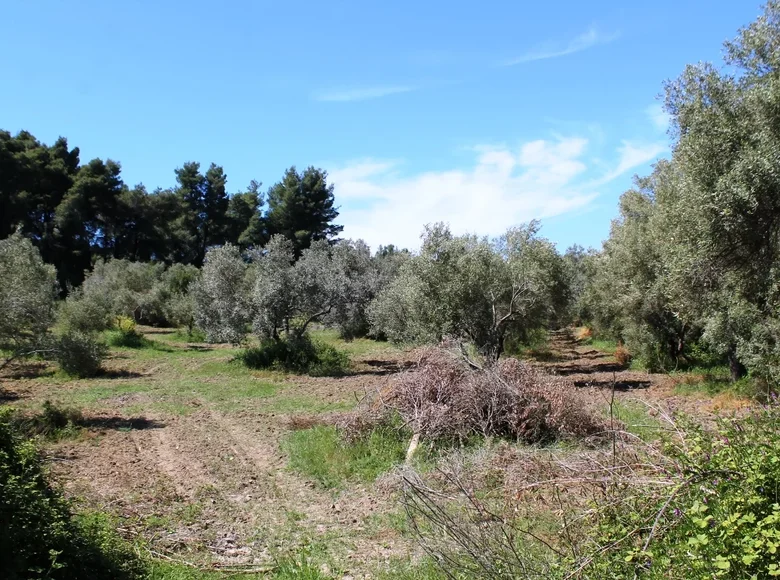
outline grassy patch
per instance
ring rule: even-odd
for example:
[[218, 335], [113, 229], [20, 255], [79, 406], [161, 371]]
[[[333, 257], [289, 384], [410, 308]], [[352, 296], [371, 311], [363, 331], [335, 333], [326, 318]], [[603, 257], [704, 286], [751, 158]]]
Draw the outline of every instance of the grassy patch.
[[391, 560], [387, 569], [380, 572], [375, 576], [379, 580], [445, 580], [450, 578], [442, 572], [440, 568], [432, 561], [427, 558], [419, 562], [411, 562], [407, 559], [397, 559]]
[[745, 377], [735, 382], [731, 381], [729, 369], [725, 365], [708, 368], [692, 368], [683, 372], [674, 372], [669, 374], [676, 380], [675, 390], [676, 394], [705, 394], [711, 396], [726, 394], [739, 398], [752, 399], [761, 397], [762, 390], [756, 380], [750, 377]]
[[192, 332], [190, 332], [186, 329], [178, 329], [172, 332], [161, 334], [160, 337], [163, 340], [176, 343], [206, 343], [206, 336], [204, 332], [197, 328], [193, 328]]
[[339, 487], [348, 480], [373, 481], [378, 476], [404, 460], [408, 441], [393, 428], [382, 428], [372, 431], [368, 436], [351, 443], [344, 443], [335, 427], [331, 426], [318, 426], [313, 428], [290, 433], [283, 442], [283, 448], [289, 455], [289, 464], [291, 468], [329, 488]]
[[334, 329], [320, 329], [311, 331], [312, 339], [331, 346], [339, 350], [347, 352], [350, 356], [354, 357], [367, 358], [371, 356], [378, 356], [383, 353], [392, 352], [397, 352], [400, 348], [391, 343], [384, 341], [379, 341], [367, 338], [358, 338], [348, 341], [341, 338], [338, 331]]
[[596, 350], [600, 351], [607, 354], [613, 355], [618, 346], [617, 342], [615, 341], [602, 338], [591, 337], [582, 341], [581, 344], [590, 346]]
[[[614, 418], [624, 423], [626, 431], [635, 435], [644, 441], [650, 441], [658, 439], [661, 433], [661, 423], [649, 414], [647, 406], [637, 401], [615, 401], [613, 408]], [[606, 413], [609, 414], [608, 408]]]

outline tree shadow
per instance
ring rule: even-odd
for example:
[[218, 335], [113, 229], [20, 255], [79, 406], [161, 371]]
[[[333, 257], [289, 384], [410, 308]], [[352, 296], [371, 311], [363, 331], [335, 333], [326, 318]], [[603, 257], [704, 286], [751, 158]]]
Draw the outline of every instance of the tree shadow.
[[355, 371], [353, 375], [383, 376], [400, 373], [414, 366], [413, 363], [399, 362], [395, 361], [377, 360], [362, 360], [359, 362], [371, 368]]
[[114, 416], [98, 416], [94, 417], [85, 417], [78, 421], [79, 425], [88, 429], [103, 430], [140, 430], [164, 428], [166, 425], [161, 422], [143, 417], [137, 417], [129, 418]]
[[113, 379], [122, 379], [139, 378], [144, 376], [143, 374], [138, 372], [125, 370], [126, 369], [104, 369], [96, 376], [100, 378]]
[[613, 379], [603, 379], [577, 380], [573, 381], [576, 387], [588, 387], [607, 388], [611, 389], [614, 383], [615, 390], [622, 392], [632, 390], [649, 388], [653, 382], [648, 380], [622, 379], [617, 378], [613, 382]]
[[186, 348], [188, 350], [200, 352], [205, 352], [214, 350], [214, 347], [210, 346], [206, 346], [198, 344], [187, 344]]
[[18, 400], [22, 397], [18, 393], [0, 388], [0, 404]]
[[2, 378], [14, 380], [25, 379], [32, 379], [50, 376], [54, 375], [55, 369], [51, 368], [49, 364], [45, 362], [17, 361], [4, 370], [0, 376]]
[[604, 362], [606, 363], [586, 364], [579, 364], [556, 367], [555, 372], [560, 375], [565, 376], [576, 374], [592, 374], [606, 372], [620, 372], [625, 370], [625, 367], [616, 362]]

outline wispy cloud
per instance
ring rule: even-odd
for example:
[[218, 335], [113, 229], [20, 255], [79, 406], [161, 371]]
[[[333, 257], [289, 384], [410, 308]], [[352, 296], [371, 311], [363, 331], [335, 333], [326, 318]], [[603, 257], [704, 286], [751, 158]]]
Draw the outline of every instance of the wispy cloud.
[[315, 101], [332, 102], [343, 102], [358, 101], [379, 98], [395, 94], [406, 93], [415, 90], [414, 86], [396, 85], [390, 86], [354, 87], [348, 88], [330, 89], [316, 92], [311, 96]]
[[344, 235], [353, 239], [362, 238], [373, 247], [391, 243], [412, 249], [419, 247], [419, 236], [425, 224], [440, 221], [448, 222], [454, 233], [474, 232], [486, 235], [498, 235], [509, 227], [532, 219], [552, 217], [577, 211], [586, 211], [603, 191], [603, 187], [629, 171], [655, 159], [668, 148], [662, 143], [641, 143], [624, 141], [612, 151], [611, 161], [604, 170], [602, 157], [587, 137], [570, 136], [524, 142], [516, 148], [504, 146], [478, 146], [471, 148], [475, 155], [473, 164], [467, 167], [447, 170], [405, 174], [402, 160], [361, 159], [329, 171], [340, 208], [339, 222], [345, 226]]
[[531, 50], [519, 56], [500, 63], [503, 66], [511, 66], [523, 63], [566, 56], [572, 54], [586, 50], [595, 46], [605, 44], [613, 41], [618, 38], [619, 34], [617, 33], [606, 34], [597, 30], [595, 27], [590, 27], [587, 31], [571, 40], [565, 44], [560, 44], [548, 43]]
[[670, 117], [660, 104], [656, 103], [646, 108], [645, 112], [655, 127], [656, 129], [666, 131], [669, 127], [670, 121]]
[[633, 169], [646, 164], [656, 159], [664, 153], [668, 151], [668, 145], [662, 142], [638, 143], [623, 141], [618, 149], [619, 157], [617, 165], [605, 174], [591, 183], [591, 186], [597, 187], [612, 181]]
[[337, 199], [341, 202], [340, 223], [345, 225], [344, 236], [361, 238], [374, 247], [393, 242], [413, 249], [419, 245], [419, 236], [425, 224], [437, 221], [447, 221], [455, 233], [474, 231], [486, 234], [498, 234], [509, 226], [535, 218], [551, 217], [586, 206], [597, 196], [595, 190], [583, 191], [577, 186], [587, 168], [582, 158], [588, 143], [587, 139], [573, 137], [550, 141], [544, 140], [527, 142], [518, 149], [479, 147], [474, 164], [469, 168], [427, 172], [403, 177], [401, 163], [373, 160], [361, 160], [330, 171], [330, 179], [335, 186]]

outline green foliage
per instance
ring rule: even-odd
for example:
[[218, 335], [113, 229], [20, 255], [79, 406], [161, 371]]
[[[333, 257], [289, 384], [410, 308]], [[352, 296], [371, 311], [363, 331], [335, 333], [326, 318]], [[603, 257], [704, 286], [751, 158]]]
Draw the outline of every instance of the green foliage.
[[252, 314], [252, 308], [250, 290], [253, 283], [253, 278], [237, 247], [229, 244], [210, 250], [206, 256], [200, 279], [193, 285], [194, 313], [196, 325], [204, 331], [209, 342], [227, 342], [238, 344], [244, 340]]
[[97, 375], [101, 368], [101, 364], [108, 352], [106, 345], [102, 342], [92, 333], [87, 333], [71, 330], [64, 333], [56, 339], [55, 356], [60, 367], [65, 373], [78, 377], [89, 377]]
[[339, 487], [349, 480], [372, 481], [380, 475], [404, 460], [408, 439], [394, 427], [382, 427], [371, 431], [368, 435], [350, 442], [344, 442], [335, 426], [319, 426], [310, 429], [294, 432], [287, 436], [282, 447], [289, 456], [289, 465], [293, 469], [329, 488]]
[[56, 297], [56, 281], [54, 269], [50, 266], [44, 264], [37, 249], [19, 234], [14, 234], [10, 238], [0, 241], [0, 310], [0, 349], [11, 351], [12, 355], [22, 355], [33, 352], [41, 346], [54, 319], [54, 301]]
[[32, 443], [21, 438], [13, 428], [10, 410], [0, 410], [0, 553], [4, 554], [0, 561], [0, 576], [9, 580], [23, 580], [35, 578], [48, 578], [54, 580], [78, 580], [88, 578], [141, 579], [145, 572], [145, 566], [128, 545], [119, 538], [106, 517], [98, 515], [73, 516], [68, 503], [47, 480], [38, 451]]
[[471, 236], [454, 237], [443, 223], [426, 228], [421, 253], [403, 264], [398, 275], [379, 295], [368, 310], [373, 330], [396, 342], [435, 343], [448, 336], [473, 343], [486, 358], [495, 359], [502, 353], [506, 336], [512, 330], [518, 332], [542, 326], [553, 317], [565, 284], [559, 256], [550, 242], [537, 236], [539, 226], [536, 221], [528, 225], [510, 230], [501, 238], [491, 241]]
[[334, 205], [333, 185], [327, 185], [327, 172], [310, 166], [300, 174], [294, 166], [286, 170], [283, 180], [269, 188], [267, 196], [268, 204], [267, 222], [268, 236], [281, 235], [292, 243], [294, 256], [296, 260], [314, 241], [334, 239], [344, 227], [332, 224], [339, 213]]
[[725, 46], [725, 68], [706, 63], [688, 66], [678, 78], [667, 83], [665, 105], [672, 121], [673, 151], [671, 160], [658, 162], [652, 174], [621, 198], [621, 217], [615, 222], [586, 293], [597, 328], [625, 340], [630, 351], [650, 370], [668, 370], [689, 364], [689, 345], [695, 342], [713, 357], [728, 361], [731, 380], [738, 381], [747, 371], [771, 385], [780, 380], [780, 324], [778, 318], [780, 272], [777, 258], [780, 245], [780, 204], [776, 195], [780, 182], [775, 156], [780, 138], [776, 130], [780, 100], [775, 88], [780, 67], [776, 49], [780, 20], [780, 3], [774, 0], [766, 4], [762, 15]]
[[[604, 504], [595, 512], [599, 543], [608, 548], [596, 555], [590, 577], [621, 578], [637, 574], [639, 578], [768, 578], [780, 575], [777, 556], [780, 542], [780, 410], [775, 406], [754, 411], [748, 417], [720, 421], [716, 433], [689, 425], [684, 445], [668, 443], [666, 451], [681, 466], [682, 472], [676, 475], [674, 485], [661, 493], [622, 497]], [[649, 525], [654, 529], [652, 535], [648, 535]]]
[[120, 316], [115, 320], [115, 330], [106, 333], [106, 340], [109, 346], [117, 347], [136, 348], [143, 348], [151, 345], [151, 341], [147, 340], [137, 329], [135, 321], [128, 317]]
[[349, 368], [349, 358], [347, 354], [330, 345], [317, 341], [312, 341], [307, 334], [299, 338], [293, 336], [276, 340], [272, 339], [264, 339], [259, 346], [248, 348], [237, 356], [248, 367], [258, 369], [273, 369], [317, 376], [336, 376], [345, 374]]
[[24, 413], [20, 411], [6, 411], [8, 414], [7, 419], [17, 432], [27, 437], [40, 436], [52, 440], [62, 439], [78, 433], [79, 427], [83, 421], [83, 415], [78, 409], [59, 406], [47, 400], [44, 404], [40, 413]]

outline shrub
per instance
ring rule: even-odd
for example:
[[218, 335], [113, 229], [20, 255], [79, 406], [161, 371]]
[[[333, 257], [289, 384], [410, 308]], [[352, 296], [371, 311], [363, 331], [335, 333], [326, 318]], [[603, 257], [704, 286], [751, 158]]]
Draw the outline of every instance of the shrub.
[[160, 264], [115, 260], [98, 260], [93, 269], [87, 276], [83, 284], [69, 296], [61, 312], [61, 322], [65, 328], [83, 331], [102, 331], [111, 327], [116, 316], [125, 316], [139, 322], [150, 324], [158, 324], [165, 321], [163, 310], [163, 300], [164, 296], [161, 280], [166, 266]]
[[137, 329], [135, 321], [127, 316], [120, 316], [116, 318], [115, 326], [115, 330], [107, 334], [107, 341], [110, 346], [118, 347], [137, 348], [142, 348], [151, 344]]
[[277, 340], [265, 339], [256, 347], [248, 348], [239, 355], [240, 360], [248, 367], [258, 369], [274, 369], [318, 376], [331, 376], [344, 374], [347, 370], [349, 365], [349, 358], [347, 354], [329, 345], [312, 341], [307, 334], [299, 338], [290, 337]]
[[584, 452], [575, 449], [554, 451], [506, 446], [479, 454], [456, 453], [425, 477], [406, 469], [402, 499], [416, 536], [450, 577], [521, 578], [641, 579], [690, 578], [768, 578], [780, 576], [777, 555], [780, 539], [780, 407], [772, 405], [739, 417], [720, 420], [709, 430], [680, 419], [664, 432], [662, 442], [643, 442], [616, 432], [611, 446]]
[[780, 542], [780, 407], [773, 406], [754, 411], [746, 417], [720, 420], [716, 430], [710, 431], [691, 425], [683, 425], [684, 440], [666, 445], [666, 453], [676, 469], [664, 475], [668, 485], [635, 484], [614, 489], [614, 497], [594, 513], [592, 521], [604, 550], [597, 552], [591, 567], [593, 575], [600, 577], [623, 577], [636, 575], [641, 578], [763, 578], [780, 576], [776, 553]]
[[16, 411], [9, 414], [9, 419], [17, 431], [27, 436], [34, 436], [39, 435], [51, 439], [56, 439], [68, 434], [75, 432], [84, 419], [82, 413], [77, 409], [58, 406], [47, 400], [43, 405], [42, 412], [34, 414], [27, 414]]
[[0, 576], [9, 580], [22, 580], [30, 578], [48, 578], [54, 580], [79, 580], [85, 578], [111, 578], [119, 580], [141, 579], [145, 571], [144, 563], [136, 557], [131, 547], [118, 537], [107, 517], [99, 515], [72, 516], [69, 504], [47, 480], [38, 451], [32, 443], [23, 439], [13, 427], [10, 410], [0, 410], [0, 555]]
[[473, 370], [459, 357], [441, 348], [422, 348], [417, 368], [399, 375], [386, 390], [367, 402], [344, 424], [347, 434], [384, 422], [396, 412], [400, 413], [403, 423], [426, 439], [450, 438], [465, 439], [472, 435], [504, 437], [534, 443], [564, 438], [586, 438], [602, 434], [607, 427], [603, 419], [589, 409], [582, 398], [576, 395], [573, 383], [544, 374], [515, 359], [504, 359], [492, 368]]
[[55, 348], [56, 359], [62, 370], [68, 374], [79, 377], [88, 377], [95, 376], [100, 370], [102, 361], [107, 354], [107, 347], [92, 334], [76, 331], [69, 331], [58, 337]]
[[627, 367], [630, 363], [632, 358], [628, 350], [622, 345], [618, 345], [615, 350], [613, 355], [619, 365], [623, 367]]

